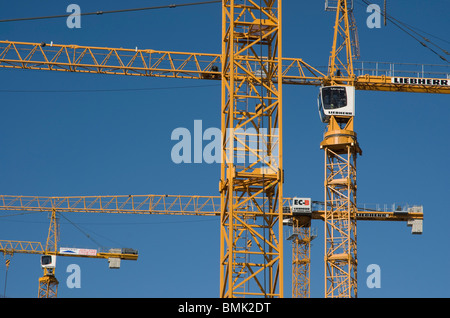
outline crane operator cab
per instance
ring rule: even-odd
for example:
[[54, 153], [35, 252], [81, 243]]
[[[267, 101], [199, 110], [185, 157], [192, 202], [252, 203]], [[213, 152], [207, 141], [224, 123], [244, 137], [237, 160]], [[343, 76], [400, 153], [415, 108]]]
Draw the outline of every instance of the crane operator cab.
[[42, 255], [41, 258], [41, 267], [44, 269], [54, 269], [56, 264], [56, 256], [54, 255]]
[[352, 86], [325, 86], [320, 88], [318, 99], [318, 104], [319, 114], [322, 122], [327, 123], [332, 115], [338, 117], [340, 116], [347, 117], [355, 115], [355, 88]]

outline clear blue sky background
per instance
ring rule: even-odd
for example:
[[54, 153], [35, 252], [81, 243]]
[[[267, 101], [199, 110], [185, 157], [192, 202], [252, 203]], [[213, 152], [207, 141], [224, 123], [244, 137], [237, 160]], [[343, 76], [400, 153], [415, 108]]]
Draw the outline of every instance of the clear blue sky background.
[[[220, 127], [220, 86], [218, 82], [90, 75], [68, 73], [0, 69], [0, 194], [45, 196], [135, 194], [183, 194], [218, 195], [219, 164], [173, 164], [170, 156], [174, 141], [169, 137], [176, 127], [185, 127], [193, 131], [194, 119], [203, 120], [203, 128]], [[406, 223], [358, 222], [359, 297], [449, 297], [450, 270], [448, 198], [450, 194], [448, 165], [450, 125], [449, 96], [441, 95], [357, 91], [356, 129], [363, 154], [358, 160], [358, 203], [407, 203], [424, 205], [424, 235], [412, 236]], [[219, 293], [219, 219], [212, 217], [135, 216], [64, 214], [91, 236], [91, 240], [62, 217], [60, 246], [96, 248], [99, 244], [110, 247], [132, 247], [140, 251], [138, 262], [122, 262], [121, 270], [109, 270], [107, 260], [58, 258], [56, 274], [60, 282], [59, 297], [217, 297]], [[82, 29], [67, 29], [65, 18], [0, 24], [0, 39], [8, 40], [132, 48], [136, 47], [191, 52], [221, 53], [221, 8], [219, 3], [201, 6], [96, 16], [82, 17]], [[323, 201], [324, 157], [319, 147], [325, 127], [320, 121], [316, 107], [317, 87], [284, 85], [284, 138], [285, 196], [307, 196]], [[335, 14], [324, 11], [324, 1], [303, 1], [285, 0], [283, 4], [283, 56], [300, 57], [314, 66], [327, 66]], [[445, 64], [442, 60], [390, 23], [380, 29], [368, 29], [366, 7], [358, 0], [355, 5], [362, 61]], [[398, 19], [448, 41], [448, 1], [389, 1], [389, 13]], [[37, 255], [14, 255], [7, 277], [6, 297], [36, 297], [41, 269]], [[49, 216], [45, 213], [11, 216], [12, 212], [1, 212], [0, 239], [46, 241]], [[0, 2], [0, 19], [65, 14], [70, 1], [21, 1]], [[311, 297], [324, 296], [323, 221], [313, 221], [319, 235], [312, 244]], [[76, 1], [85, 12], [169, 4], [168, 1]], [[67, 266], [74, 263], [81, 266], [81, 289], [71, 289], [66, 286]], [[381, 289], [369, 289], [366, 285], [368, 264], [378, 264], [381, 269]], [[285, 296], [291, 296], [291, 242], [285, 241]], [[46, 91], [118, 89], [114, 92], [55, 92], [13, 93], [14, 90]], [[0, 294], [4, 294], [5, 264], [0, 261]], [[432, 38], [449, 51], [450, 43]], [[179, 0], [170, 3], [186, 3], [191, 1]], [[122, 91], [136, 88], [149, 90]]]

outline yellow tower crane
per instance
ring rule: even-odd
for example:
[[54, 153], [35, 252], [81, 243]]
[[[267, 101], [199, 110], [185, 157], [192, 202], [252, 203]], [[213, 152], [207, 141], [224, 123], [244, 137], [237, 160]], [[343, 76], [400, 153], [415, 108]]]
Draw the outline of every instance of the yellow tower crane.
[[[136, 214], [149, 215], [180, 215], [203, 216], [220, 216], [220, 196], [170, 195], [126, 195], [104, 196], [77, 196], [57, 197], [0, 195], [0, 210], [13, 211], [76, 213]], [[298, 210], [296, 202], [299, 198], [283, 198], [283, 225], [292, 227], [287, 239], [292, 241], [292, 298], [310, 298], [310, 243], [312, 239], [311, 230], [311, 220], [325, 220], [324, 202], [314, 201], [314, 206], [310, 200], [309, 209]], [[411, 226], [413, 234], [422, 234], [423, 206], [409, 206], [399, 209], [393, 206], [392, 208], [386, 207], [373, 209], [359, 208], [355, 218], [360, 221], [402, 221]], [[257, 207], [251, 203], [248, 207], [249, 212], [254, 211]]]
[[[328, 74], [323, 74], [300, 58], [286, 58], [282, 57], [281, 14], [281, 1], [265, 1], [260, 5], [251, 1], [223, 0], [222, 5], [222, 54], [206, 54], [148, 50], [108, 48], [70, 45], [0, 41], [0, 67], [104, 74], [221, 80], [222, 84], [221, 110], [223, 159], [219, 184], [221, 223], [221, 262], [220, 297], [256, 296], [283, 297], [282, 207], [284, 174], [282, 160], [282, 84], [321, 86], [322, 99], [325, 87], [344, 86], [351, 96], [353, 87], [357, 90], [392, 91], [450, 94], [450, 87], [448, 78], [398, 78], [391, 74], [383, 75], [366, 73], [356, 76], [353, 70], [351, 47], [356, 42], [349, 37], [354, 24], [349, 22], [351, 13], [345, 0], [337, 0], [333, 47], [331, 54]], [[333, 114], [328, 121], [328, 131], [321, 145], [325, 152], [326, 163], [325, 188], [325, 226], [327, 230], [326, 246], [326, 297], [356, 297], [356, 227], [355, 223], [356, 203], [356, 156], [360, 151], [353, 128], [353, 117]], [[250, 126], [254, 130], [253, 139], [256, 145], [245, 145], [241, 131]], [[246, 208], [250, 203], [255, 205], [255, 211], [247, 212]], [[346, 52], [346, 60], [340, 60], [339, 52]], [[339, 36], [345, 40], [337, 45]], [[252, 291], [246, 287], [251, 280]], [[332, 231], [340, 234], [335, 237]], [[252, 254], [252, 262], [248, 261]]]
[[[231, 1], [223, 1], [222, 48], [222, 106], [221, 110], [222, 146], [221, 177], [219, 187], [221, 195], [221, 258], [220, 297], [260, 296], [269, 297], [283, 297], [283, 211], [282, 207], [283, 191], [282, 136], [282, 83], [281, 2], [274, 1], [264, 2], [264, 6], [254, 5], [241, 5]], [[247, 208], [249, 203], [255, 204], [256, 209], [250, 213]], [[253, 132], [252, 137], [247, 136], [250, 128]], [[253, 145], [246, 141], [246, 137], [252, 139]], [[257, 286], [250, 290], [248, 286]]]
[[120, 260], [138, 260], [138, 251], [130, 248], [114, 248], [107, 251], [99, 251], [95, 249], [65, 248], [58, 249], [59, 233], [59, 224], [56, 209], [48, 209], [47, 212], [51, 212], [50, 223], [47, 239], [45, 245], [45, 249], [41, 242], [6, 240], [0, 240], [0, 253], [11, 256], [16, 253], [27, 254], [36, 254], [41, 255], [41, 265], [44, 272], [42, 277], [39, 278], [38, 298], [56, 298], [57, 296], [59, 283], [55, 275], [56, 259], [57, 256], [70, 257], [78, 257], [104, 259], [108, 259], [109, 267], [115, 269], [120, 268]]
[[[353, 61], [350, 22], [350, 18], [352, 14], [351, 1], [343, 1], [337, 1], [333, 41], [333, 45], [330, 58], [328, 75], [330, 79], [330, 86], [321, 87], [319, 97], [319, 108], [322, 121], [327, 123], [328, 129], [320, 146], [325, 152], [325, 273], [325, 297], [357, 297], [357, 249], [356, 226], [356, 159], [358, 155], [362, 155], [354, 130], [354, 113], [355, 103]], [[340, 54], [343, 50], [345, 59]]]

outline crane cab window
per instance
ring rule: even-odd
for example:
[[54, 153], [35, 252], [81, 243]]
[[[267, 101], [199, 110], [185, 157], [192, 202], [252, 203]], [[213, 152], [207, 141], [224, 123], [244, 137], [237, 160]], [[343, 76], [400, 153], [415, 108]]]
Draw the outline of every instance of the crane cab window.
[[46, 266], [44, 265], [48, 265], [52, 263], [52, 257], [48, 255], [45, 255], [41, 257], [41, 265]]
[[322, 104], [324, 109], [334, 109], [341, 108], [347, 106], [347, 99], [346, 88], [344, 87], [323, 87], [321, 90], [322, 100]]
[[42, 268], [46, 268], [48, 269], [55, 268], [56, 256], [52, 255], [42, 255], [41, 258], [41, 264]]

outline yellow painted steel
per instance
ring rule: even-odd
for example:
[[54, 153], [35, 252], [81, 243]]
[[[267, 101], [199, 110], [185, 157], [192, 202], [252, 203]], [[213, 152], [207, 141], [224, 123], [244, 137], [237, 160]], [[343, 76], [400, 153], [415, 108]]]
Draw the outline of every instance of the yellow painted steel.
[[[51, 208], [47, 210], [51, 213], [50, 224], [46, 243], [44, 248], [41, 242], [5, 240], [0, 240], [0, 252], [6, 255], [12, 255], [16, 253], [27, 254], [51, 255], [69, 257], [100, 258], [105, 259], [116, 258], [126, 260], [137, 260], [138, 254], [121, 253], [97, 252], [96, 255], [68, 254], [58, 252], [57, 248], [59, 239], [59, 227], [56, 208]], [[57, 298], [58, 283], [59, 283], [55, 276], [54, 268], [43, 268], [44, 274], [39, 279], [38, 298]]]
[[[356, 226], [356, 157], [360, 150], [355, 138], [347, 136], [333, 139], [334, 143], [327, 140], [321, 145], [325, 152], [325, 214], [324, 218], [325, 228], [325, 298], [344, 297], [357, 297], [357, 249]], [[344, 134], [349, 130], [344, 128]], [[330, 121], [334, 121], [333, 116]]]
[[16, 253], [25, 254], [50, 255], [65, 257], [95, 258], [99, 259], [118, 258], [125, 260], [138, 260], [138, 254], [116, 253], [103, 252], [99, 251], [96, 255], [70, 254], [45, 250], [41, 242], [26, 241], [8, 240], [0, 240], [0, 253], [3, 253], [7, 255], [11, 255]]
[[292, 233], [288, 239], [292, 241], [292, 298], [310, 298], [310, 285], [311, 245], [312, 236], [311, 233], [311, 217], [294, 217], [292, 220]]
[[[355, 84], [355, 88], [358, 90], [368, 90], [375, 91], [396, 92], [421, 93], [450, 94], [450, 79], [431, 78], [429, 79], [417, 78], [417, 84], [411, 83], [393, 83], [393, 77], [387, 76], [374, 76], [369, 74], [357, 77]], [[434, 83], [442, 83], [446, 81], [449, 83], [446, 85], [438, 85]], [[418, 80], [420, 79], [426, 83], [420, 83]]]
[[[39, 280], [38, 298], [57, 298], [58, 281], [55, 276], [55, 268], [43, 268], [44, 274]], [[44, 255], [48, 255], [48, 253], [56, 253], [59, 239], [59, 220], [57, 217], [56, 210], [52, 209], [49, 228], [47, 238]]]
[[[167, 51], [148, 49], [134, 49], [99, 47], [74, 45], [51, 44], [11, 41], [0, 41], [0, 68], [18, 68], [32, 70], [40, 70], [119, 75], [157, 77], [216, 80], [221, 80], [222, 54], [217, 54]], [[282, 66], [283, 79], [285, 83], [308, 85], [320, 85], [319, 79], [326, 76], [300, 58], [284, 58]]]
[[[150, 195], [121, 195], [79, 196], [28, 196], [0, 195], [0, 210], [9, 211], [25, 211], [48, 212], [56, 211], [62, 213], [102, 213], [125, 214], [144, 214], [210, 216], [220, 216], [220, 196], [176, 195]], [[389, 210], [365, 210], [359, 207], [358, 211], [357, 220], [388, 221], [405, 221], [417, 219], [423, 220], [423, 212], [413, 212], [409, 211], [399, 214]], [[25, 242], [28, 244], [23, 246], [21, 241], [0, 241], [0, 250], [5, 251], [9, 249], [18, 249], [22, 251], [43, 251], [42, 243], [37, 242]], [[283, 207], [290, 207], [282, 214], [286, 218], [291, 217], [292, 198], [283, 198]], [[311, 219], [324, 220], [324, 210], [317, 209], [312, 211]], [[256, 206], [249, 202], [248, 211], [256, 211]]]
[[[0, 41], [0, 68], [56, 71], [116, 75], [177, 78], [215, 80], [221, 80], [222, 55], [217, 54], [182, 52], [146, 49], [132, 49], [56, 44], [48, 44], [16, 41]], [[354, 82], [355, 89], [360, 90], [450, 94], [450, 85], [436, 85], [432, 82], [428, 84], [394, 83], [391, 76], [375, 76], [367, 74], [356, 77], [342, 77], [338, 80], [345, 82]], [[282, 57], [282, 78], [283, 84], [296, 85], [330, 85], [332, 79], [300, 58], [292, 58]], [[437, 78], [433, 80], [444, 81], [448, 78]]]
[[44, 269], [44, 274], [43, 276], [39, 278], [38, 298], [57, 298], [58, 285], [59, 283], [54, 274], [47, 271], [47, 269]]
[[7, 210], [40, 211], [47, 211], [51, 212], [53, 208], [58, 212], [106, 213], [158, 214], [168, 214], [173, 213], [177, 215], [220, 215], [220, 196], [172, 195], [133, 195], [77, 196], [56, 197], [34, 196], [22, 196], [0, 195], [0, 209]]
[[[103, 196], [70, 196], [60, 197], [26, 196], [0, 195], [0, 210], [13, 211], [33, 211], [46, 212], [85, 213], [141, 214], [150, 215], [157, 214], [172, 215], [213, 216], [220, 216], [220, 196], [174, 195], [125, 195]], [[284, 209], [283, 219], [292, 219], [293, 234], [292, 243], [292, 297], [297, 298], [309, 298], [310, 282], [310, 248], [311, 234], [310, 221], [308, 217], [293, 217], [291, 212], [292, 198], [285, 198], [282, 200]], [[0, 252], [9, 255], [17, 253], [96, 258], [118, 258], [126, 260], [136, 260], [139, 256], [135, 254], [109, 253], [97, 253], [97, 255], [69, 255], [57, 252], [46, 252], [41, 242], [0, 240]], [[359, 209], [356, 216], [358, 221], [400, 221], [423, 220], [423, 212], [403, 211], [399, 213], [383, 210], [369, 210]], [[325, 220], [325, 210], [313, 210], [310, 219]], [[52, 289], [45, 284], [50, 283], [50, 279], [42, 279], [42, 286], [48, 287], [49, 296]], [[256, 206], [250, 203], [247, 208], [248, 212], [256, 211]], [[47, 287], [41, 290], [47, 291]]]
[[[356, 215], [357, 210], [356, 203], [356, 156], [361, 153], [353, 127], [353, 117], [331, 116], [324, 139], [320, 145], [325, 152], [325, 215], [324, 219], [325, 245], [325, 298], [344, 298], [357, 297], [357, 248]], [[353, 62], [349, 17], [351, 13], [347, 0], [339, 0], [337, 3], [333, 42], [330, 58], [328, 75], [331, 80], [331, 85], [355, 85], [354, 81]]]
[[[282, 153], [282, 96], [281, 25], [281, 1], [264, 1], [261, 7], [254, 2], [250, 1], [243, 5], [238, 1], [225, 0], [222, 7], [223, 11], [222, 32], [222, 136], [223, 158], [221, 166], [221, 178], [219, 188], [221, 196], [220, 296], [225, 298], [244, 297], [283, 297], [283, 262]], [[257, 142], [246, 141], [246, 132], [253, 129]], [[249, 213], [247, 208], [250, 203], [256, 205], [256, 210]]]
[[350, 20], [349, 18], [351, 9], [347, 7], [348, 3], [347, 0], [338, 0], [337, 3], [336, 15], [334, 27], [333, 42], [332, 48], [329, 60], [328, 71], [328, 75], [332, 85], [344, 82], [352, 86], [355, 79], [353, 68], [353, 61], [350, 28]]

